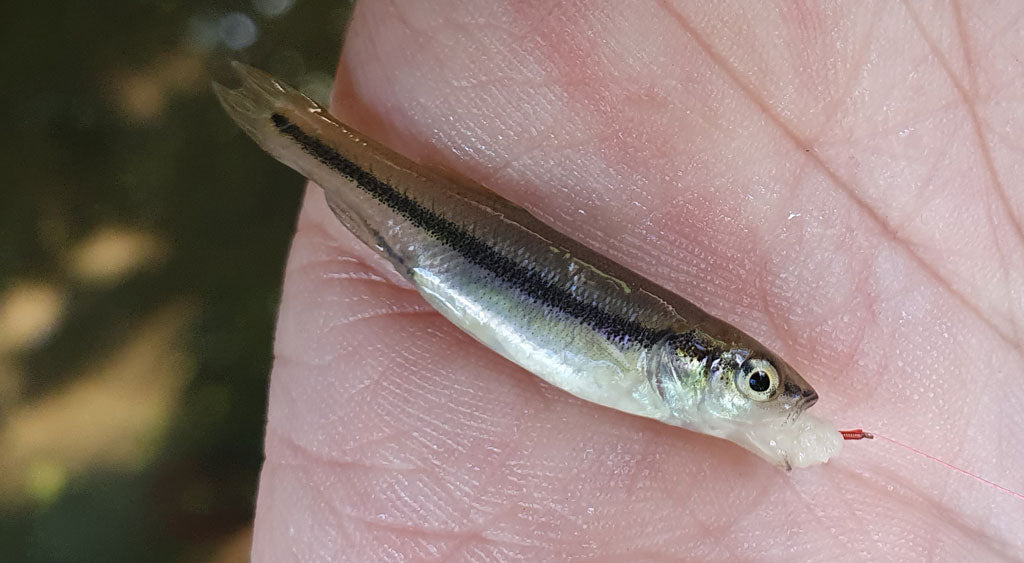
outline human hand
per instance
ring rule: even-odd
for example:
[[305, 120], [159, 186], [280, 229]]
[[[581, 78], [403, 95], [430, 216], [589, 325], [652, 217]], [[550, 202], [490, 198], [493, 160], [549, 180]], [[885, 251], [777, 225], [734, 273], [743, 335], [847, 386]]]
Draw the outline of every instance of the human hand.
[[[562, 231], [716, 313], [769, 345], [813, 383], [822, 398], [813, 410], [843, 425], [877, 430], [1017, 490], [1024, 489], [1021, 367], [1024, 326], [1024, 161], [1021, 157], [1024, 30], [1004, 8], [851, 3], [823, 10], [798, 4], [685, 7], [670, 2], [577, 4], [454, 1], [358, 3], [342, 57], [333, 109], [343, 120], [417, 160], [459, 170], [527, 208]], [[786, 474], [730, 443], [578, 401], [488, 351], [436, 314], [385, 262], [343, 229], [314, 188], [307, 197], [288, 267], [278, 334], [253, 552], [255, 560], [441, 560], [915, 559], [1024, 556], [1022, 501], [881, 441], [853, 443], [827, 465]]]

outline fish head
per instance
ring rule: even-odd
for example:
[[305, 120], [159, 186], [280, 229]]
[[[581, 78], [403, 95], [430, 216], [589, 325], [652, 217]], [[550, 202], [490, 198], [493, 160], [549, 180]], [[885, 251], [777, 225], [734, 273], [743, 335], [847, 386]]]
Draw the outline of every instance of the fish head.
[[707, 373], [708, 394], [705, 398], [705, 408], [714, 415], [733, 420], [749, 419], [753, 422], [762, 422], [768, 419], [792, 419], [817, 402], [818, 395], [811, 385], [791, 367], [779, 358], [765, 353], [756, 353], [744, 348], [731, 348], [709, 362]]
[[703, 398], [702, 408], [706, 424], [715, 430], [711, 433], [732, 441], [785, 470], [821, 463], [838, 453], [842, 439], [832, 424], [804, 413], [817, 402], [818, 395], [811, 385], [794, 369], [778, 357], [764, 351], [754, 352], [740, 347], [726, 351], [709, 365], [707, 390]]
[[841, 437], [831, 424], [817, 419], [804, 413], [819, 399], [816, 391], [799, 373], [780, 358], [763, 348], [729, 347], [720, 341], [696, 336], [691, 332], [675, 340], [666, 358], [672, 383], [676, 390], [661, 393], [683, 426], [732, 441], [776, 465], [787, 469], [821, 463], [836, 453], [840, 447]]

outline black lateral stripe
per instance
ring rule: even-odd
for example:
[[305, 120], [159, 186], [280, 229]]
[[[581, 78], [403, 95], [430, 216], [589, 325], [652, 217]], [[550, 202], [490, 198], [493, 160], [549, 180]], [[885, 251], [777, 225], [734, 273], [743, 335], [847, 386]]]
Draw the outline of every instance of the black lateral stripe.
[[378, 201], [425, 231], [431, 236], [453, 249], [470, 262], [485, 269], [500, 279], [541, 303], [580, 320], [606, 337], [617, 342], [649, 345], [664, 336], [664, 332], [655, 330], [638, 322], [618, 316], [592, 303], [582, 301], [565, 289], [548, 282], [536, 273], [501, 254], [451, 221], [424, 207], [414, 200], [344, 157], [331, 147], [305, 132], [285, 116], [275, 113], [270, 117], [277, 128], [300, 145], [302, 149], [325, 165], [349, 178]]

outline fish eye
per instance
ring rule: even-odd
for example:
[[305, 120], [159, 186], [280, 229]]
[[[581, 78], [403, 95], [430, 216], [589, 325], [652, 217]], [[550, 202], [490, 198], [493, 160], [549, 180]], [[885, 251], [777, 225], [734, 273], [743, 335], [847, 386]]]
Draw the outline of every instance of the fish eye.
[[736, 374], [736, 385], [741, 392], [749, 398], [755, 401], [766, 401], [774, 397], [780, 386], [778, 373], [769, 361], [758, 359], [751, 359], [744, 363], [741, 369]]

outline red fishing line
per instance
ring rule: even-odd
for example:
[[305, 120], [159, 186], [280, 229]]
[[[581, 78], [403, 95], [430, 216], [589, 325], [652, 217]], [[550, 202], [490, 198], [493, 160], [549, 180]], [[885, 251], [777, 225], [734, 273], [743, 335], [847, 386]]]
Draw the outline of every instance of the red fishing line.
[[845, 440], [857, 440], [878, 438], [884, 440], [946, 467], [954, 471], [975, 479], [985, 484], [1024, 501], [1024, 494], [1015, 491], [970, 472], [906, 444], [900, 442], [894, 439], [872, 432], [866, 432], [861, 429], [855, 429], [853, 430], [843, 430], [839, 431]]

